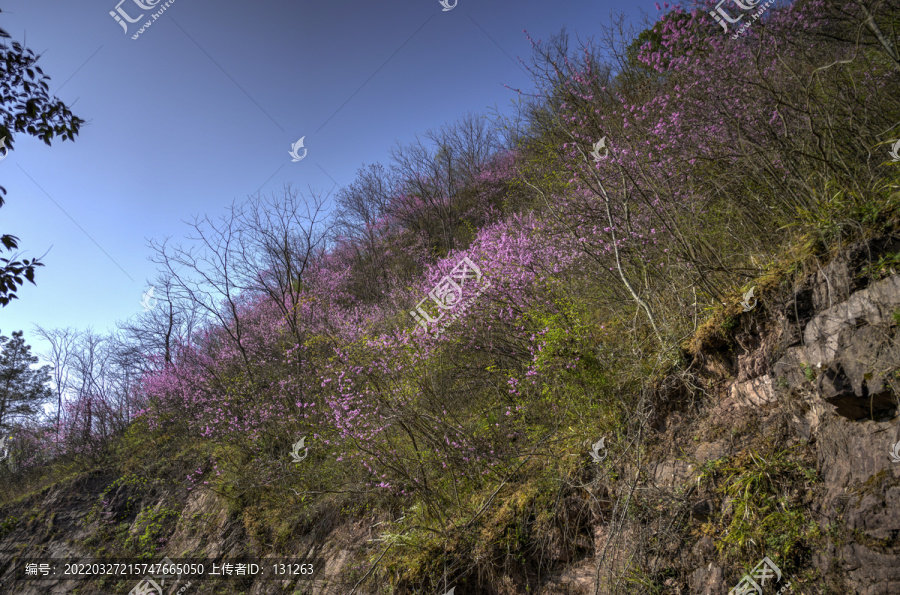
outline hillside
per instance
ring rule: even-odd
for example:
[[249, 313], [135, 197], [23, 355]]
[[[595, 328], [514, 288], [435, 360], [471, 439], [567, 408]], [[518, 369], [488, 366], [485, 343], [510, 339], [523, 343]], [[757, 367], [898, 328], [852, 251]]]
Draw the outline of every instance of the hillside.
[[893, 159], [900, 115], [900, 58], [888, 40], [900, 14], [900, 1], [866, 5], [811, 1], [770, 8], [741, 35], [723, 35], [704, 5], [689, 11], [672, 7], [635, 37], [610, 27], [601, 42], [570, 49], [565, 35], [533, 44], [534, 91], [523, 92], [515, 121], [469, 115], [394, 153], [392, 164], [367, 166], [337, 196], [334, 214], [322, 217], [324, 201], [293, 192], [232, 206], [221, 220], [196, 220], [192, 246], [154, 243], [159, 271], [155, 306], [116, 335], [71, 344], [104, 366], [76, 368], [78, 382], [57, 423], [50, 415], [17, 427], [0, 474], [0, 593], [134, 593], [140, 576], [64, 577], [24, 578], [25, 563], [73, 559], [275, 564], [290, 560], [313, 570], [279, 578], [168, 576], [160, 590], [182, 594], [721, 594], [729, 593], [884, 594], [900, 592], [900, 189], [900, 157]]

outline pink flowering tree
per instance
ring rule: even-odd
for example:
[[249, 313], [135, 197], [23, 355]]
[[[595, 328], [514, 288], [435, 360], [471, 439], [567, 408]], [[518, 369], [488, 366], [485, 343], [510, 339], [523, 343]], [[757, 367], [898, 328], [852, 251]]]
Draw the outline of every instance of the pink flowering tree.
[[[770, 221], [789, 226], [817, 205], [835, 183], [860, 197], [874, 193], [881, 174], [857, 159], [880, 126], [888, 128], [893, 120], [871, 110], [871, 97], [883, 97], [894, 113], [897, 100], [884, 94], [893, 70], [875, 55], [851, 43], [819, 46], [813, 41], [826, 25], [821, 1], [768, 8], [757, 23], [737, 37], [726, 35], [709, 13], [716, 5], [709, 1], [689, 10], [674, 6], [667, 10], [653, 27], [632, 44], [611, 34], [607, 47], [583, 46], [572, 56], [562, 36], [547, 43], [533, 42], [538, 95], [529, 101], [529, 116], [543, 139], [556, 139], [556, 144], [527, 144], [529, 158], [519, 173], [560, 233], [567, 235], [614, 285], [606, 290], [632, 302], [664, 345], [668, 336], [680, 336], [704, 300], [719, 298], [730, 284], [756, 275], [761, 270], [747, 261], [748, 252], [776, 257], [780, 231]], [[691, 290], [700, 292], [692, 308], [678, 307]], [[619, 63], [606, 64], [599, 55], [622, 56]], [[829, 101], [815, 101], [816, 93], [827, 93]], [[867, 112], [865, 123], [853, 114]], [[758, 231], [747, 235], [748, 224]]]

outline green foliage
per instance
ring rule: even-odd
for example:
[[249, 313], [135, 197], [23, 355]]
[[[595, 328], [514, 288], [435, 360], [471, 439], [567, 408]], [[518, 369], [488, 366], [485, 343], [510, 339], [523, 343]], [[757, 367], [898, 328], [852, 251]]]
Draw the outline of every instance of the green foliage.
[[[798, 208], [796, 221], [786, 226], [800, 228], [818, 252], [830, 248], [840, 246], [847, 242], [874, 236], [896, 229], [900, 220], [900, 196], [894, 179], [883, 183], [872, 192], [864, 195], [858, 191], [843, 187], [833, 180], [828, 183], [823, 195], [812, 200], [810, 205]], [[879, 271], [880, 268], [870, 268], [866, 271]], [[893, 261], [887, 263], [888, 269]]]
[[110, 483], [100, 494], [87, 517], [87, 523], [94, 527], [93, 534], [84, 542], [85, 546], [94, 549], [98, 555], [123, 556], [153, 559], [163, 547], [181, 515], [176, 506], [167, 506], [161, 503], [138, 510], [154, 493], [153, 486], [157, 482], [128, 472]]
[[17, 525], [20, 520], [16, 517], [11, 515], [7, 515], [0, 523], [0, 539], [4, 538], [7, 535], [13, 531]]
[[727, 511], [705, 525], [704, 532], [718, 538], [717, 548], [729, 561], [742, 563], [765, 555], [773, 559], [794, 560], [815, 535], [815, 524], [800, 505], [801, 495], [818, 481], [814, 468], [797, 460], [795, 452], [783, 450], [764, 456], [748, 451], [734, 457], [727, 457], [709, 462], [701, 469], [700, 484], [707, 486], [725, 507]]
[[738, 325], [738, 318], [734, 316], [726, 316], [722, 322], [721, 327], [725, 333], [729, 333], [735, 329]]
[[551, 314], [534, 311], [526, 313], [525, 318], [529, 327], [535, 329], [539, 334], [538, 344], [540, 348], [535, 355], [533, 368], [545, 380], [541, 391], [543, 404], [547, 405], [558, 402], [560, 393], [566, 395], [565, 405], [579, 416], [595, 416], [598, 409], [598, 402], [593, 396], [597, 389], [608, 385], [608, 373], [600, 363], [591, 346], [593, 327], [583, 322], [574, 305], [569, 299], [561, 298], [556, 305], [562, 311]]
[[[121, 476], [115, 480], [102, 491], [101, 495], [93, 505], [88, 516], [88, 522], [103, 521], [109, 522], [107, 517], [111, 514], [108, 510], [112, 496], [121, 486], [137, 488], [145, 488], [149, 484], [149, 480], [133, 474], [129, 473]], [[126, 498], [122, 513], [126, 516], [130, 515], [133, 511], [136, 501], [135, 494], [129, 494]]]
[[[522, 472], [523, 481], [507, 486], [493, 507], [484, 508], [483, 504], [490, 495], [490, 491], [473, 492], [468, 496], [470, 505], [454, 519], [454, 531], [445, 534], [424, 530], [428, 515], [419, 504], [403, 510], [402, 520], [385, 528], [376, 541], [393, 546], [383, 561], [385, 576], [395, 577], [394, 584], [420, 584], [425, 591], [435, 591], [444, 586], [444, 577], [456, 575], [473, 560], [480, 560], [485, 568], [495, 569], [513, 567], [551, 569], [552, 563], [544, 554], [545, 540], [557, 523], [553, 508], [554, 499], [559, 495], [558, 477], [567, 475], [574, 470], [565, 466], [533, 464]], [[375, 551], [383, 551], [384, 547], [380, 546]]]
[[810, 382], [814, 382], [816, 378], [816, 372], [814, 368], [808, 364], [804, 363], [800, 363], [800, 367], [806, 379]]
[[142, 558], [154, 558], [156, 554], [166, 543], [166, 538], [174, 529], [174, 525], [180, 517], [180, 513], [173, 509], [161, 506], [157, 509], [146, 509], [139, 513], [133, 524], [134, 529], [124, 544], [126, 548], [136, 551], [138, 556]]
[[876, 281], [897, 273], [900, 268], [900, 252], [895, 253], [889, 253], [882, 256], [875, 262], [867, 265], [859, 273], [858, 277], [869, 277]]
[[11, 338], [0, 335], [0, 345], [2, 349], [0, 356], [0, 437], [4, 438], [11, 426], [10, 418], [26, 418], [37, 413], [44, 402], [51, 398], [52, 393], [47, 384], [50, 380], [49, 366], [32, 369], [32, 365], [39, 362], [39, 358], [31, 353], [31, 347], [25, 343], [22, 331], [14, 331]]
[[[13, 131], [37, 137], [50, 146], [53, 138], [58, 136], [64, 141], [74, 139], [85, 121], [73, 115], [69, 108], [59, 99], [50, 97], [48, 93], [48, 78], [36, 64], [39, 58], [32, 50], [25, 48], [16, 41], [10, 45], [0, 45], [0, 137], [4, 142], [6, 151], [13, 150], [15, 138]], [[14, 261], [15, 255], [10, 258], [0, 258], [0, 307], [5, 307], [13, 299], [17, 299], [16, 291], [23, 283], [23, 278], [34, 284], [35, 267], [44, 265], [37, 259]], [[0, 243], [6, 251], [18, 248], [18, 238], [7, 233], [0, 237]], [[5, 189], [0, 185], [0, 208], [4, 203]], [[0, 28], [0, 39], [9, 38], [9, 34]]]

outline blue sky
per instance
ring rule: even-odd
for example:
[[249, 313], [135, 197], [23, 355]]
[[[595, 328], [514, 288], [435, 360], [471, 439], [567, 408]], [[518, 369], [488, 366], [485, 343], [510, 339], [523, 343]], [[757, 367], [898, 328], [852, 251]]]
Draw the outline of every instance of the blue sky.
[[[196, 215], [217, 218], [231, 202], [258, 193], [279, 194], [286, 183], [303, 192], [335, 190], [351, 182], [359, 166], [375, 162], [387, 163], [390, 147], [470, 113], [508, 112], [515, 95], [503, 86], [530, 89], [530, 79], [515, 59], [532, 56], [523, 28], [535, 39], [546, 39], [564, 26], [573, 38], [597, 36], [612, 13], [625, 12], [638, 27], [642, 10], [657, 14], [652, 2], [502, 0], [489, 2], [459, 0], [455, 9], [444, 12], [438, 0], [376, 2], [268, 0], [254, 3], [176, 0], [136, 40], [131, 37], [166, 1], [144, 11], [132, 0], [117, 5], [132, 18], [144, 16], [125, 33], [111, 15], [119, 0], [8, 0], [0, 3], [0, 28], [42, 56], [38, 64], [51, 77], [50, 89], [87, 122], [74, 142], [55, 140], [52, 147], [23, 133], [15, 136], [15, 149], [0, 164], [0, 184], [7, 188], [7, 202], [0, 210], [0, 232], [18, 236], [26, 258], [45, 255], [34, 286], [26, 283], [12, 304], [0, 310], [0, 332], [7, 336], [20, 329], [38, 354], [48, 347], [33, 332], [33, 326], [91, 328], [102, 332], [142, 312], [141, 297], [156, 273], [147, 239], [182, 238], [191, 230], [183, 223]], [[294, 164], [287, 151], [303, 135], [308, 155]]]

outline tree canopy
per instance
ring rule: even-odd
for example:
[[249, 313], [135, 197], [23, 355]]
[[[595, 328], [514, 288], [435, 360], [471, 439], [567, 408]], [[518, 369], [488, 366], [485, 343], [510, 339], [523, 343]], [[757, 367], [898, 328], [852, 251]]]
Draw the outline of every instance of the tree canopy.
[[[4, 157], [14, 148], [15, 133], [24, 133], [39, 138], [49, 145], [54, 137], [72, 140], [79, 131], [83, 120], [73, 115], [70, 109], [62, 101], [48, 93], [48, 77], [36, 64], [40, 57], [14, 40], [11, 44], [5, 43], [11, 36], [0, 27], [0, 88], [0, 140]], [[35, 268], [44, 264], [37, 258], [17, 260], [18, 254], [14, 254], [7, 258], [0, 258], [0, 306], [7, 306], [12, 299], [17, 299], [16, 291], [24, 282], [23, 278], [34, 284]], [[19, 237], [4, 233], [0, 238], [3, 252], [18, 249]], [[0, 208], [4, 204], [5, 188], [0, 185]]]
[[48, 365], [37, 369], [31, 369], [32, 364], [38, 363], [39, 358], [31, 354], [31, 347], [25, 343], [22, 331], [14, 331], [12, 337], [0, 336], [0, 345], [3, 349], [0, 353], [0, 433], [5, 434], [11, 426], [14, 419], [33, 415], [38, 412], [39, 407], [53, 395], [46, 385], [50, 380]]

